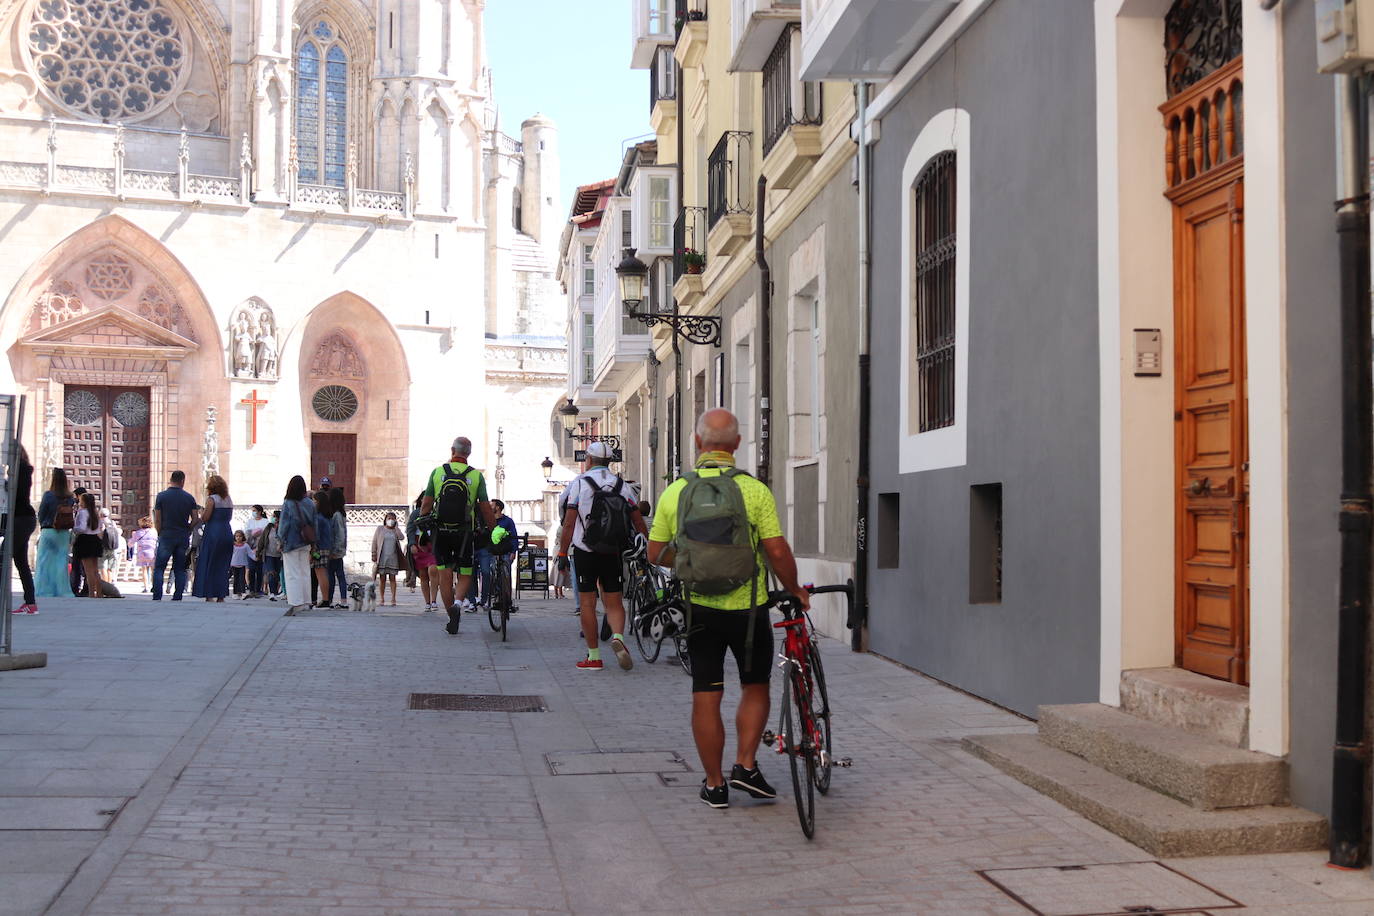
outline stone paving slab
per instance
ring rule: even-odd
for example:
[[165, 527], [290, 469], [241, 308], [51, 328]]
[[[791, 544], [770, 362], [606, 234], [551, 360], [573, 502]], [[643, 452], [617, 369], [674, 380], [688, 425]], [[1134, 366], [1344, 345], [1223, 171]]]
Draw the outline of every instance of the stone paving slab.
[[[836, 752], [854, 758], [854, 768], [835, 772], [831, 794], [817, 800], [817, 837], [807, 842], [798, 827], [782, 758], [766, 753], [760, 763], [782, 796], [773, 804], [735, 797], [728, 811], [711, 811], [695, 799], [701, 770], [689, 735], [690, 681], [672, 661], [593, 673], [573, 669], [581, 650], [570, 602], [526, 601], [504, 644], [477, 615], [465, 615], [460, 635], [452, 638], [403, 591], [401, 608], [384, 615], [314, 612], [283, 619], [280, 605], [77, 601], [17, 622], [22, 644], [54, 653], [50, 670], [0, 673], [0, 796], [28, 797], [94, 777], [103, 761], [135, 792], [107, 832], [0, 831], [0, 914], [225, 914], [688, 913], [720, 912], [1026, 914], [1026, 908], [978, 874], [982, 870], [1146, 861], [1146, 854], [963, 752], [958, 741], [970, 733], [1033, 732], [1033, 724], [883, 660], [826, 639], [822, 647], [835, 710]], [[1374, 913], [1374, 885], [1366, 873], [1332, 873], [1317, 854], [1172, 860], [1169, 866], [1260, 913]], [[407, 710], [409, 693], [538, 694], [548, 703], [542, 714]], [[677, 780], [593, 765], [619, 753], [681, 759]], [[592, 772], [553, 776], [549, 757], [572, 753]], [[4, 703], [12, 684], [21, 705]]]

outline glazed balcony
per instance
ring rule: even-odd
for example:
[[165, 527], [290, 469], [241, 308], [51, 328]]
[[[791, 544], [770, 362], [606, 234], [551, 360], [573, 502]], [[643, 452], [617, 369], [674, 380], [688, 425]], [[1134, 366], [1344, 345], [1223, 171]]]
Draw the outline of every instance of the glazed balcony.
[[803, 0], [802, 21], [801, 75], [805, 80], [836, 79], [874, 79], [892, 77], [957, 4], [959, 0]]
[[632, 69], [645, 69], [649, 67], [659, 47], [673, 45], [676, 37], [673, 19], [675, 12], [673, 0], [632, 0]]
[[594, 370], [592, 387], [599, 392], [615, 392], [629, 372], [642, 363], [652, 348], [647, 327], [637, 320], [625, 317], [618, 293], [618, 284], [607, 283], [595, 306]]
[[779, 38], [789, 26], [801, 24], [801, 0], [732, 0], [731, 37], [732, 54], [729, 69], [733, 71], [758, 71], [762, 69]]

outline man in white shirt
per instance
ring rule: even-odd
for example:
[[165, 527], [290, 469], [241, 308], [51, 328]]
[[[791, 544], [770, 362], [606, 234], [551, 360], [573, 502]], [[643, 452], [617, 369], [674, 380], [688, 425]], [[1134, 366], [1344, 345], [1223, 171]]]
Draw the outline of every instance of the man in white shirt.
[[[600, 656], [596, 615], [598, 585], [612, 630], [611, 647], [622, 669], [629, 670], [634, 664], [621, 636], [626, 621], [623, 600], [623, 566], [620, 552], [595, 552], [585, 540], [586, 524], [597, 490], [616, 492], [625, 501], [631, 524], [636, 531], [647, 539], [648, 531], [637, 505], [638, 495], [632, 485], [625, 482], [608, 468], [615, 452], [606, 442], [593, 442], [587, 450], [589, 469], [569, 484], [564, 496], [567, 507], [559, 543], [558, 564], [560, 569], [568, 569], [570, 546], [575, 563], [582, 631], [588, 648], [587, 657], [576, 665], [581, 670], [601, 670], [603, 666]], [[614, 485], [620, 480], [618, 491]]]

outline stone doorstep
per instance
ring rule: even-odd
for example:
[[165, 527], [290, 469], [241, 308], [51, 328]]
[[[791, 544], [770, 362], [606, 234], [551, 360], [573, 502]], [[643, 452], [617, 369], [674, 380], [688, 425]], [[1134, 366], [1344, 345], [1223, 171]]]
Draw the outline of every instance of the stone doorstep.
[[1294, 807], [1265, 806], [1209, 811], [1199, 810], [1109, 772], [1074, 755], [1047, 745], [1033, 734], [1002, 734], [967, 737], [961, 742], [967, 751], [1148, 852], [1160, 858], [1289, 852], [1323, 848], [1327, 839], [1327, 822], [1322, 816]]
[[1228, 747], [1202, 737], [1147, 721], [1098, 703], [1039, 707], [1039, 737], [1049, 745], [1073, 754], [1108, 771], [1203, 810], [1286, 804], [1288, 800], [1287, 766], [1282, 759], [1257, 752]]
[[1165, 726], [1200, 735], [1236, 748], [1247, 747], [1249, 717], [1248, 688], [1196, 674], [1179, 668], [1154, 668], [1122, 671], [1121, 679], [1121, 707], [1124, 712]]

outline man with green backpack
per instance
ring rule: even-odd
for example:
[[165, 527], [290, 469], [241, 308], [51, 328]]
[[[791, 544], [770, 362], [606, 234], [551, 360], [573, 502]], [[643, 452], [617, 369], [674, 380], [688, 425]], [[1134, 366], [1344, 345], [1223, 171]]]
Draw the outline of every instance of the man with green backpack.
[[756, 754], [770, 709], [769, 680], [774, 660], [772, 628], [766, 611], [768, 567], [784, 587], [809, 608], [809, 594], [797, 582], [796, 561], [780, 527], [773, 495], [766, 485], [735, 467], [734, 453], [740, 443], [738, 421], [728, 410], [716, 409], [705, 412], [697, 423], [695, 439], [699, 454], [695, 469], [667, 487], [658, 501], [649, 538], [648, 562], [673, 566], [690, 593], [691, 615], [687, 640], [693, 680], [693, 733], [705, 774], [700, 799], [713, 808], [728, 808], [728, 789], [722, 772], [725, 732], [721, 711], [726, 650], [735, 656], [743, 692], [736, 715], [737, 755], [728, 783], [755, 798], [776, 798], [776, 793], [757, 768]]
[[[433, 469], [422, 498], [418, 526], [430, 531], [440, 594], [449, 619], [445, 630], [451, 635], [457, 635], [461, 618], [461, 604], [472, 586], [474, 561], [474, 535], [479, 511], [488, 528], [495, 527], [496, 517], [488, 499], [485, 481], [481, 471], [468, 465], [472, 447], [469, 438], [459, 436], [451, 444], [451, 461]], [[456, 572], [458, 577], [456, 599], [453, 577]]]

